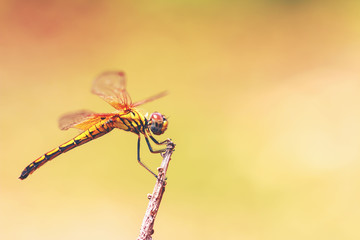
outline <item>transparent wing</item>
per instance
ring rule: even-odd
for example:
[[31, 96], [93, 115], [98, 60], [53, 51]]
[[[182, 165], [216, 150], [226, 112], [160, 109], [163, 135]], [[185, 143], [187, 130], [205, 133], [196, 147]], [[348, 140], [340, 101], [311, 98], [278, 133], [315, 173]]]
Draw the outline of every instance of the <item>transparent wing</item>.
[[135, 107], [136, 107], [143, 104], [153, 101], [166, 95], [167, 95], [167, 92], [165, 91], [163, 92], [162, 92], [158, 94], [143, 100], [137, 102], [132, 105]]
[[88, 129], [95, 124], [99, 122], [112, 116], [114, 114], [108, 113], [110, 114], [98, 114], [91, 111], [86, 110], [82, 110], [80, 111], [66, 114], [59, 118], [59, 128], [62, 130], [66, 130], [70, 128], [76, 128], [84, 131]]
[[115, 108], [121, 110], [130, 106], [131, 106], [132, 102], [130, 97], [126, 90], [126, 85], [125, 74], [122, 72], [112, 71], [108, 71], [110, 72], [105, 72], [96, 78], [93, 84], [91, 91], [103, 99]]

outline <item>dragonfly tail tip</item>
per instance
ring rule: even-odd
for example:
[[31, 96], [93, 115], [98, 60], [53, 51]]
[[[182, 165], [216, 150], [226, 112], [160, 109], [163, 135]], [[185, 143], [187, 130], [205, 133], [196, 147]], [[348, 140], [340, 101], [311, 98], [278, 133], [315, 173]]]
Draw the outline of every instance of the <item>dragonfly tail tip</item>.
[[28, 174], [21, 174], [19, 177], [20, 180], [23, 180], [27, 178], [28, 176]]

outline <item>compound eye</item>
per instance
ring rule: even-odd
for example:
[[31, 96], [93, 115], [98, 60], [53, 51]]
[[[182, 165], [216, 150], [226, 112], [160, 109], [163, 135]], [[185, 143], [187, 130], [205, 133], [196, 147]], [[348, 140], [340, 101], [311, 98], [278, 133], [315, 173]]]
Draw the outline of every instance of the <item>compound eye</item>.
[[155, 112], [151, 114], [150, 119], [156, 122], [163, 122], [163, 118], [162, 114], [158, 113], [159, 112]]
[[154, 112], [150, 117], [150, 128], [152, 132], [156, 135], [160, 135], [163, 134], [167, 127], [167, 123], [165, 119], [162, 114], [158, 113], [159, 112]]

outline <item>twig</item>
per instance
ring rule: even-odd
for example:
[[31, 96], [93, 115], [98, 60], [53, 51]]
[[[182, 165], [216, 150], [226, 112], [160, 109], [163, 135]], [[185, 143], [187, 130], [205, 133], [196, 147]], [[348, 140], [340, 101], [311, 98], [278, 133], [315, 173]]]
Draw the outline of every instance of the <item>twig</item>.
[[170, 141], [167, 145], [167, 149], [163, 155], [162, 153], [163, 159], [161, 165], [158, 169], [158, 178], [155, 185], [152, 195], [148, 194], [149, 203], [143, 220], [139, 235], [138, 240], [152, 240], [151, 236], [154, 232], [153, 228], [155, 219], [165, 190], [166, 182], [166, 174], [169, 163], [171, 159], [171, 156], [174, 150], [175, 144]]

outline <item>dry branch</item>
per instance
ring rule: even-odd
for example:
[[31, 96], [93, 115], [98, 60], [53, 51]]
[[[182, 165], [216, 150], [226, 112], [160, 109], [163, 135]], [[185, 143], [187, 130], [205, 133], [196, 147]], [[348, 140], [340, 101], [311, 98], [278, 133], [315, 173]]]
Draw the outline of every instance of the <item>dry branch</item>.
[[148, 205], [142, 224], [139, 235], [138, 240], [152, 240], [151, 236], [154, 232], [153, 228], [155, 219], [165, 190], [166, 182], [166, 174], [170, 160], [171, 160], [171, 156], [174, 150], [175, 144], [170, 141], [167, 145], [167, 150], [162, 154], [163, 158], [161, 165], [158, 169], [158, 178], [154, 187], [153, 193], [148, 195], [149, 201]]

